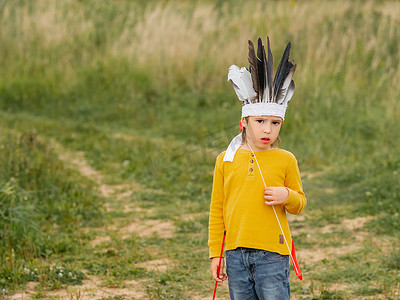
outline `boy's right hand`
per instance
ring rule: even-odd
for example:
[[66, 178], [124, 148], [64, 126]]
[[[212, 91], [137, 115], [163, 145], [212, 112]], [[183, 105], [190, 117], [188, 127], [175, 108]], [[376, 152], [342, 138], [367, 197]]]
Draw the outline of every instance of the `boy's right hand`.
[[219, 257], [213, 257], [211, 263], [211, 273], [213, 277], [214, 280], [218, 282], [222, 282], [226, 280], [228, 278], [226, 274], [225, 275], [223, 271], [224, 269], [224, 260], [222, 257], [221, 261], [221, 264], [219, 273], [219, 277], [217, 274], [218, 267], [220, 259]]

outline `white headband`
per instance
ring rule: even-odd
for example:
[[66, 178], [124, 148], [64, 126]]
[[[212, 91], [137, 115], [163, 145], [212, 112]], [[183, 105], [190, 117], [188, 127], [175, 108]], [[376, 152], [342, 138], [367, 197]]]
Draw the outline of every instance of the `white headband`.
[[280, 104], [269, 102], [261, 102], [257, 103], [252, 103], [242, 106], [242, 116], [240, 117], [257, 116], [274, 116], [281, 117], [284, 121], [285, 114], [287, 107], [287, 105]]

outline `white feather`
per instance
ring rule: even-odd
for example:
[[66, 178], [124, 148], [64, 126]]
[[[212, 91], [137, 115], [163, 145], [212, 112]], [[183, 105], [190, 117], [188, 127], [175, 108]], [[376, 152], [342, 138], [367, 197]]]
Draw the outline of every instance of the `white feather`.
[[282, 102], [284, 105], [288, 105], [287, 104], [292, 97], [294, 93], [295, 88], [295, 84], [293, 80], [292, 80], [290, 84], [286, 93], [286, 95], [283, 101]]
[[[283, 91], [282, 95], [275, 101], [279, 104], [283, 103], [286, 99], [287, 93], [288, 95], [288, 90], [292, 82], [292, 79], [296, 68], [296, 64], [290, 71], [286, 78], [285, 79], [280, 90]], [[286, 101], [289, 101], [291, 97], [292, 96], [290, 96], [289, 100]]]
[[244, 67], [240, 69], [237, 65], [232, 65], [229, 69], [228, 75], [228, 79], [232, 84], [235, 91], [240, 101], [244, 102], [249, 101], [257, 96], [257, 94], [254, 90], [250, 72]]

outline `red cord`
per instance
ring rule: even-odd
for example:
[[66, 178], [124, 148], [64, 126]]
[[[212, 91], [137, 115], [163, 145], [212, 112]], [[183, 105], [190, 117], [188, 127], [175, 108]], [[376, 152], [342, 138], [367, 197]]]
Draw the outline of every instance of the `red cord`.
[[[224, 232], [224, 234], [222, 244], [220, 256], [219, 260], [219, 264], [217, 270], [217, 277], [219, 277], [219, 275], [221, 264], [223, 252], [225, 239], [226, 235], [226, 232]], [[213, 296], [213, 300], [215, 300], [216, 291], [217, 289], [218, 281], [216, 281], [215, 284]]]
[[292, 261], [294, 268], [295, 273], [297, 277], [301, 280], [303, 279], [302, 273], [298, 263], [297, 260], [295, 252], [295, 248], [293, 238], [292, 241], [292, 248], [291, 255]]

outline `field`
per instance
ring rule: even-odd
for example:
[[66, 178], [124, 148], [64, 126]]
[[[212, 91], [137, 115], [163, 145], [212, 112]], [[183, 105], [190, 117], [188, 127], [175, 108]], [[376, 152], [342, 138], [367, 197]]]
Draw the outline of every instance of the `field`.
[[[215, 159], [237, 133], [241, 107], [227, 78], [229, 65], [247, 66], [247, 40], [269, 36], [276, 65], [287, 42], [292, 42], [291, 58], [298, 64], [295, 76], [296, 91], [290, 103], [281, 133], [282, 147], [294, 153], [298, 159], [308, 204], [302, 215], [289, 217], [304, 280], [300, 281], [291, 273], [292, 299], [400, 299], [400, 85], [400, 3], [393, 1], [166, 1], [37, 0], [33, 1], [0, 1], [0, 299], [211, 299], [214, 285], [210, 274], [207, 243], [208, 212]], [[221, 284], [218, 290], [218, 299], [228, 299], [227, 284]]]

